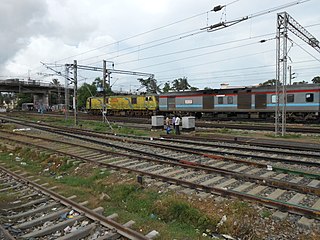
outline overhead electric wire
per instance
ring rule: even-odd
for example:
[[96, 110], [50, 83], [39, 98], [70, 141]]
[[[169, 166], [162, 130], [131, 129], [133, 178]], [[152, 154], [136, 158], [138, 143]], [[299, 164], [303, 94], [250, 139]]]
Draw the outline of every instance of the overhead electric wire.
[[61, 59], [60, 59], [55, 62], [58, 62], [71, 58], [78, 56], [83, 55], [90, 52], [103, 48], [114, 45], [114, 44], [118, 44], [125, 41], [141, 36], [158, 30], [174, 25], [200, 16], [208, 13], [208, 11], [207, 11], [205, 12], [204, 12], [179, 20], [169, 24], [152, 29], [145, 32], [140, 33], [126, 38], [120, 40], [113, 43], [108, 44], [92, 49], [85, 52], [74, 55]]
[[295, 42], [294, 40], [290, 39], [293, 43], [294, 43], [301, 49], [313, 58], [319, 62], [320, 62], [320, 59], [319, 59], [312, 54], [304, 48]]
[[[289, 7], [306, 2], [311, 0], [299, 0], [294, 2], [293, 2], [282, 5], [272, 8], [267, 9], [263, 11], [258, 12], [247, 16], [248, 18], [252, 18], [267, 14], [281, 9]], [[208, 12], [203, 12], [205, 13], [201, 13], [188, 18], [177, 21], [171, 24], [166, 25], [162, 27], [156, 28], [152, 30], [127, 38], [111, 44], [106, 45], [103, 47], [108, 46], [110, 46], [117, 43], [142, 35], [161, 29], [190, 19], [194, 18], [207, 13]], [[140, 51], [151, 48], [152, 47], [148, 47], [148, 48], [137, 50], [132, 53], [139, 51]], [[199, 31], [198, 33], [192, 34], [183, 37], [185, 37], [192, 36], [200, 33]], [[90, 58], [90, 59], [105, 55], [107, 54], [105, 54], [97, 56], [91, 57]], [[237, 19], [229, 21], [230, 23], [231, 21], [233, 26], [233, 22], [237, 21], [238, 20]], [[90, 50], [85, 53], [90, 52], [96, 50], [94, 49], [95, 50]], [[78, 55], [80, 54], [72, 56], [72, 57], [76, 56], [80, 56]], [[70, 58], [70, 57], [67, 58], [61, 60], [63, 60]], [[171, 41], [166, 42], [169, 43], [173, 41]], [[144, 45], [148, 43], [145, 43], [141, 45]], [[181, 39], [176, 39], [176, 41], [179, 40]], [[58, 60], [57, 62], [62, 61], [60, 60]], [[166, 43], [161, 44], [162, 45]], [[139, 45], [137, 46], [142, 46], [140, 45]], [[83, 60], [88, 60], [86, 59], [85, 59]]]
[[[124, 53], [116, 56], [114, 57], [109, 57], [108, 59], [112, 58], [113, 59], [121, 57], [134, 53], [142, 51], [148, 49], [160, 46], [166, 44], [183, 39], [187, 37], [192, 36], [203, 33], [203, 31], [197, 31], [193, 30], [188, 32], [183, 33], [183, 34], [187, 34], [189, 35], [184, 35], [175, 39], [169, 40], [168, 41], [153, 45], [135, 50], [128, 53]], [[80, 59], [80, 61], [84, 61], [95, 58], [107, 55], [105, 54], [101, 54], [103, 55], [95, 56], [83, 59]], [[170, 37], [166, 37], [159, 40], [155, 40], [151, 42], [158, 42], [158, 41], [167, 39], [172, 37], [171, 35]], [[133, 48], [137, 48], [137, 46], [132, 46], [134, 47], [127, 48], [121, 51], [127, 50]], [[118, 53], [120, 51], [115, 51], [111, 53], [108, 54]], [[88, 64], [91, 65], [96, 63], [98, 62], [96, 62]], [[173, 36], [178, 36], [182, 34], [178, 34]], [[145, 45], [147, 44], [142, 44]]]
[[[135, 35], [131, 37], [123, 39], [114, 43], [105, 45], [76, 55], [74, 55], [70, 57], [59, 60], [57, 61], [62, 61], [62, 60], [77, 56], [83, 55], [85, 54], [107, 46], [111, 46], [111, 45], [119, 43], [130, 39], [136, 37], [161, 29], [183, 21], [205, 14], [209, 13], [207, 12], [203, 12], [205, 13], [198, 14], [188, 18], [180, 20], [176, 22], [157, 28], [153, 29], [143, 33]], [[280, 6], [273, 8], [267, 9], [268, 12], [264, 11], [259, 12], [254, 14], [248, 15], [251, 17], [255, 17], [263, 15], [269, 13], [275, 9], [279, 10], [279, 8], [289, 7], [293, 5], [294, 4], [298, 4], [303, 3], [308, 1], [310, 0], [306, 0], [302, 1], [295, 1], [294, 3], [290, 3]], [[125, 56], [131, 54], [131, 53], [125, 53], [122, 55], [116, 57]], [[137, 52], [144, 50], [146, 49], [138, 49], [140, 50], [133, 51], [132, 53]], [[92, 57], [90, 58], [95, 58], [103, 55], [101, 55]], [[234, 1], [230, 3], [228, 4], [231, 4], [238, 1]], [[151, 48], [153, 46], [150, 46], [146, 48], [147, 49]], [[137, 45], [140, 46], [147, 44], [146, 42], [145, 44]], [[162, 43], [159, 45], [163, 45], [167, 43]], [[120, 52], [125, 50], [121, 49]], [[103, 56], [105, 55], [104, 53]], [[178, 60], [173, 60], [176, 61]]]
[[243, 41], [250, 40], [267, 36], [273, 35], [276, 33], [271, 33], [269, 34], [264, 34], [259, 36], [251, 37], [240, 39], [234, 40], [227, 42], [219, 43], [211, 45], [194, 48], [178, 51], [164, 54], [151, 56], [150, 57], [135, 59], [137, 60], [131, 60], [123, 62], [117, 62], [117, 65], [119, 65], [133, 62], [156, 58], [161, 57], [183, 53], [198, 50], [203, 49], [220, 46]]
[[190, 56], [177, 59], [160, 63], [149, 65], [141, 67], [140, 67], [136, 69], [135, 70], [147, 68], [162, 65], [169, 64], [175, 62], [184, 60], [193, 58], [200, 57], [207, 55], [209, 55], [213, 53], [216, 53], [231, 50], [236, 49], [253, 45], [258, 43], [259, 42], [255, 42], [253, 43], [243, 44], [243, 45], [227, 48], [213, 51], [200, 54]]
[[[269, 50], [265, 51], [256, 53], [243, 55], [235, 57], [226, 58], [221, 60], [212, 61], [199, 64], [190, 65], [186, 66], [183, 67], [188, 69], [201, 66], [208, 65], [214, 63], [218, 63], [233, 60], [242, 58], [246, 57], [253, 56], [266, 53], [274, 52], [274, 50]], [[167, 69], [162, 71], [155, 72], [155, 74], [159, 74], [159, 73], [172, 71], [181, 70], [181, 66], [180, 68], [171, 69]]]

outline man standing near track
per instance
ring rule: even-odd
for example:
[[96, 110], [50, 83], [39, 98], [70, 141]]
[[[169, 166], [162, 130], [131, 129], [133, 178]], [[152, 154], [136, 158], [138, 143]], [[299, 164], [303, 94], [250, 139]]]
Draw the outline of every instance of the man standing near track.
[[172, 123], [174, 131], [176, 131], [175, 126], [175, 121], [176, 119], [174, 114], [172, 118]]
[[180, 129], [179, 127], [180, 123], [180, 119], [178, 115], [175, 119], [175, 131], [176, 135], [180, 135]]

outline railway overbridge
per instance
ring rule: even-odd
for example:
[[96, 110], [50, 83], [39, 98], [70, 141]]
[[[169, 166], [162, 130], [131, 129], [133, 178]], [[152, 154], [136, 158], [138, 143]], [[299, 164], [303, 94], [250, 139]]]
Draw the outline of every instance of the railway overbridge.
[[[35, 104], [39, 104], [44, 107], [49, 107], [47, 106], [51, 105], [49, 101], [50, 97], [49, 96], [54, 93], [61, 97], [62, 100], [65, 93], [65, 89], [64, 86], [59, 85], [55, 85], [51, 83], [47, 83], [36, 80], [28, 79], [30, 80], [10, 79], [6, 79], [4, 80], [0, 80], [0, 93], [2, 92], [19, 93], [31, 93], [33, 96], [34, 102]], [[69, 86], [69, 90], [71, 89]]]

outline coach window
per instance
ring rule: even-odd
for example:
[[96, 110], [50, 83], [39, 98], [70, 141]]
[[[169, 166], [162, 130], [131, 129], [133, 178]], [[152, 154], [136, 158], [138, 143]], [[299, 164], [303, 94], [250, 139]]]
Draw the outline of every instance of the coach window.
[[277, 96], [275, 95], [271, 95], [271, 103], [276, 103], [277, 101]]
[[134, 96], [131, 100], [132, 105], [133, 104], [137, 104], [137, 98], [135, 97]]
[[289, 103], [293, 103], [294, 101], [294, 94], [288, 94], [287, 97], [287, 102]]
[[232, 96], [228, 96], [227, 99], [227, 104], [233, 104], [233, 97]]
[[223, 104], [223, 97], [218, 97], [218, 104]]
[[314, 94], [312, 93], [307, 93], [306, 96], [306, 102], [313, 102], [314, 100]]

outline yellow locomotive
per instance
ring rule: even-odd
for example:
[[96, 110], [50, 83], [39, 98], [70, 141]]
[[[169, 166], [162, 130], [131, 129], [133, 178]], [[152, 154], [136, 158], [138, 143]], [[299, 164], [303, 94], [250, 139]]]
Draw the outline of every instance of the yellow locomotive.
[[[158, 105], [159, 99], [157, 95], [121, 95], [117, 96], [110, 96], [106, 97], [106, 101], [107, 115], [133, 116], [152, 115], [158, 110], [159, 104]], [[103, 97], [89, 97], [86, 102], [86, 109], [89, 113], [96, 114], [101, 114], [103, 103]]]

